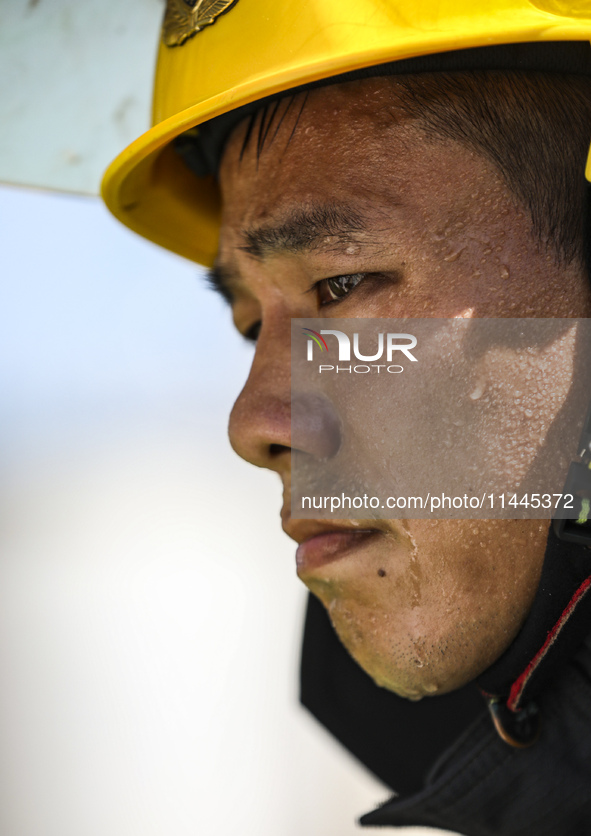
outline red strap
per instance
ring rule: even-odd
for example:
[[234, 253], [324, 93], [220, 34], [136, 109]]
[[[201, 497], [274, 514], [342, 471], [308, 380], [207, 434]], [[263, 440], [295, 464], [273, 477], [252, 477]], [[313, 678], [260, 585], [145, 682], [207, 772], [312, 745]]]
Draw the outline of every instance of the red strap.
[[520, 676], [516, 679], [511, 688], [507, 703], [507, 707], [514, 712], [519, 710], [519, 702], [525, 688], [529, 680], [544, 657], [556, 639], [561, 630], [571, 616], [577, 605], [591, 587], [591, 575], [581, 585], [576, 591], [556, 623], [549, 632], [543, 645], [527, 666]]

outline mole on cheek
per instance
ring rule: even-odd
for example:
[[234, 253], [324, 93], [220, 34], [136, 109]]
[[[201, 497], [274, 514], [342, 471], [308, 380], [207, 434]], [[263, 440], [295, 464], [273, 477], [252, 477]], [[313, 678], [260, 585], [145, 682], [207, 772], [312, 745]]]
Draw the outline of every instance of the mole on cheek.
[[380, 568], [377, 573], [379, 577], [384, 577], [386, 576], [386, 572], [385, 570]]

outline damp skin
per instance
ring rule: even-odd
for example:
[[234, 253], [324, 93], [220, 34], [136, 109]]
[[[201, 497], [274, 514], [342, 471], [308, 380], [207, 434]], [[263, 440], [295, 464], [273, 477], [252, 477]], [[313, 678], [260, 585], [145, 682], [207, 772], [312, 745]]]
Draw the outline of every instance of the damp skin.
[[[290, 318], [373, 317], [589, 317], [591, 309], [587, 280], [580, 264], [562, 265], [532, 237], [530, 219], [492, 163], [456, 143], [427, 139], [417, 124], [397, 107], [395, 81], [369, 80], [318, 90], [297, 99], [281, 122], [271, 126], [262, 145], [256, 122], [246, 143], [247, 125], [240, 125], [229, 140], [220, 171], [223, 208], [218, 265], [233, 300], [233, 321], [243, 334], [261, 326], [252, 369], [230, 417], [230, 437], [235, 450], [249, 462], [276, 471], [284, 485], [285, 509], [289, 509], [290, 473]], [[508, 646], [525, 620], [538, 584], [548, 527], [548, 521], [382, 520], [376, 536], [327, 565], [299, 573], [302, 581], [323, 602], [344, 645], [376, 683], [412, 700], [458, 688], [486, 669]], [[330, 277], [359, 274], [366, 277], [339, 302], [323, 305], [321, 289]], [[323, 449], [322, 428], [309, 424], [298, 443], [305, 453]], [[329, 228], [327, 206], [342, 209], [351, 222]], [[292, 218], [307, 218], [309, 237], [289, 235]], [[365, 527], [364, 521], [354, 520], [349, 525]], [[474, 399], [485, 397], [474, 386]]]
[[[292, 361], [292, 443], [299, 448], [300, 402], [307, 385], [330, 406], [336, 433], [332, 457], [292, 456], [291, 473], [296, 517], [302, 515], [297, 497], [311, 494], [360, 496], [453, 496], [466, 488], [475, 496], [544, 492], [560, 492], [568, 464], [577, 448], [581, 431], [580, 420], [586, 412], [591, 383], [587, 321], [568, 319], [470, 319], [464, 317], [448, 320], [427, 319], [390, 321], [386, 330], [411, 330], [421, 346], [420, 362], [394, 383], [384, 375], [353, 380], [341, 375], [311, 377], [305, 362]], [[375, 329], [386, 329], [387, 320], [346, 320], [339, 321], [338, 328], [360, 331], [360, 344], [369, 349], [376, 345]], [[385, 517], [398, 513], [420, 518], [430, 513], [389, 509], [376, 503], [376, 511], [350, 510], [349, 515]], [[499, 516], [494, 513], [443, 512], [442, 517]], [[330, 440], [330, 427], [319, 408], [315, 419], [327, 423], [322, 436]], [[325, 510], [306, 512], [316, 517], [328, 514]], [[501, 516], [525, 516], [515, 511]]]

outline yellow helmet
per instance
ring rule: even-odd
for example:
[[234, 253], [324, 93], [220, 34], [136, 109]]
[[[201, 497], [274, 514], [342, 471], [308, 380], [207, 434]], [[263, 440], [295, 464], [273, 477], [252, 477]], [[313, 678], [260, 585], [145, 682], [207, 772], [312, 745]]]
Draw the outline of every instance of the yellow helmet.
[[[168, 0], [158, 57], [153, 106], [153, 127], [126, 149], [110, 164], [103, 181], [103, 197], [110, 211], [131, 229], [160, 245], [204, 265], [211, 265], [216, 254], [220, 213], [220, 199], [214, 173], [201, 177], [190, 171], [171, 143], [181, 134], [215, 118], [281, 92], [337, 76], [397, 61], [396, 71], [475, 68], [462, 50], [480, 48], [476, 65], [482, 68], [543, 69], [558, 69], [576, 72], [580, 56], [574, 44], [566, 63], [547, 42], [584, 41], [586, 53], [591, 39], [591, 0], [489, 0], [486, 4], [468, 0], [219, 0]], [[493, 45], [529, 44], [504, 50]], [[429, 57], [440, 53], [435, 64]]]

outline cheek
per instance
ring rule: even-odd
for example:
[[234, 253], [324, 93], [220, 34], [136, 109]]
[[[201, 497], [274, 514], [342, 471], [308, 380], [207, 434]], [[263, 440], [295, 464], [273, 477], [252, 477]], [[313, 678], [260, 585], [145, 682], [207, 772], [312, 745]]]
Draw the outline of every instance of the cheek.
[[[502, 620], [508, 629], [517, 630], [530, 606], [537, 587], [547, 538], [548, 522], [542, 520], [410, 520], [405, 523], [415, 549], [415, 561], [423, 576], [420, 604], [430, 614], [445, 621], [459, 613], [475, 621], [484, 621], [496, 627]], [[407, 571], [408, 583], [411, 587], [417, 570], [410, 561]]]
[[308, 586], [323, 602], [342, 642], [360, 665], [380, 685], [412, 699], [437, 692], [443, 693], [467, 683], [489, 666], [510, 644], [523, 622], [537, 588], [547, 533], [547, 523], [524, 521], [488, 521], [480, 522], [419, 520], [405, 522], [407, 540], [404, 555], [399, 548], [388, 554], [385, 549], [357, 563], [335, 564], [323, 579], [308, 579]]

